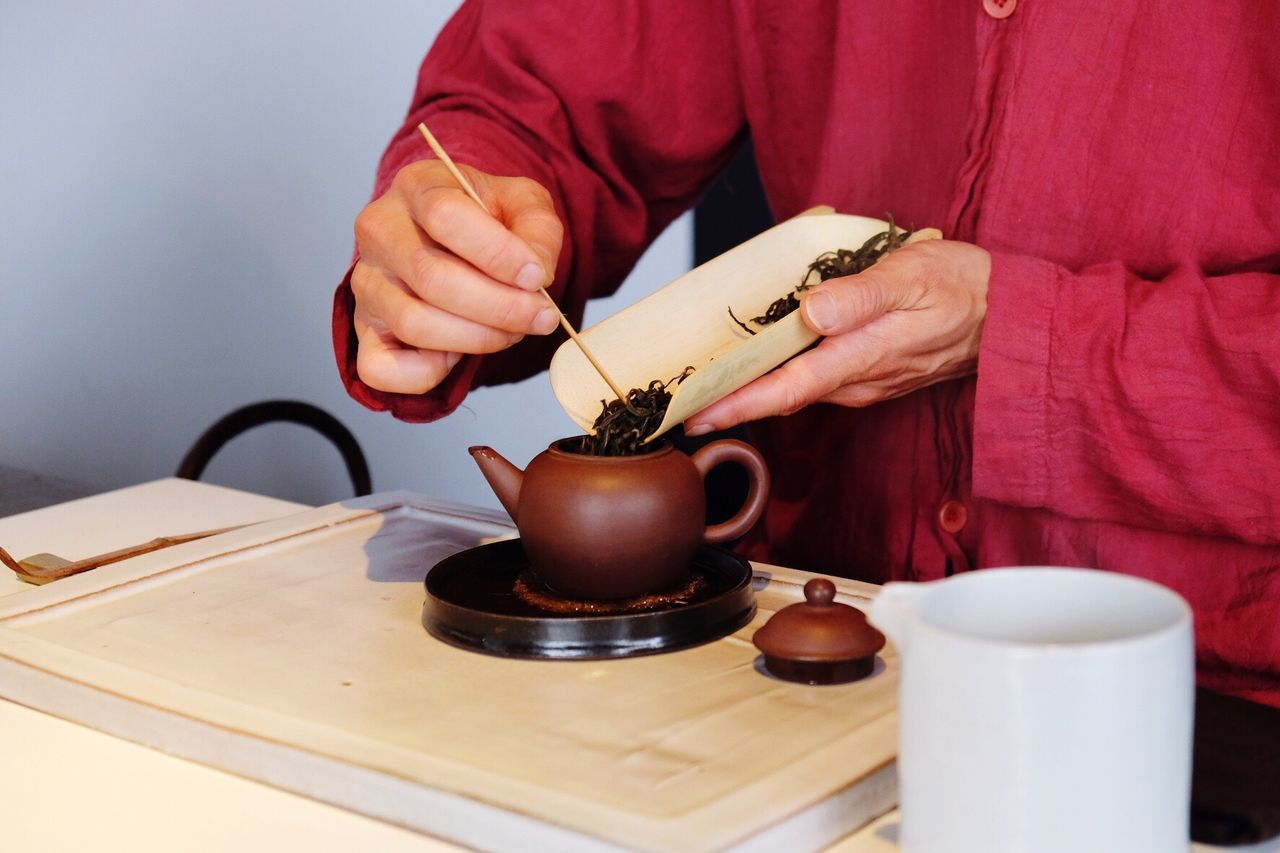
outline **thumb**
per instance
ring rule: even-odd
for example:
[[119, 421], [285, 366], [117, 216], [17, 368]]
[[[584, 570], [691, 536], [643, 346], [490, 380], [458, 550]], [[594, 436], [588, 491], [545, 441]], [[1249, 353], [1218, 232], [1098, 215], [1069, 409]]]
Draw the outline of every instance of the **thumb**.
[[829, 281], [810, 290], [802, 297], [800, 308], [803, 320], [810, 329], [826, 337], [852, 331], [901, 306], [900, 292], [893, 279], [877, 271], [868, 271], [857, 275]]

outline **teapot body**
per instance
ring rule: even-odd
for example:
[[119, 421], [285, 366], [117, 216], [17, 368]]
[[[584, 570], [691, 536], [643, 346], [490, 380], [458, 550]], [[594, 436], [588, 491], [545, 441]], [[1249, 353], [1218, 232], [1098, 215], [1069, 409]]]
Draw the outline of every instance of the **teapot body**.
[[637, 456], [605, 457], [574, 453], [568, 447], [575, 439], [564, 439], [534, 458], [526, 468], [515, 517], [526, 554], [535, 572], [553, 590], [568, 597], [592, 600], [618, 599], [652, 593], [675, 583], [687, 571], [705, 531], [705, 493], [702, 477], [690, 458], [666, 442], [651, 452]]

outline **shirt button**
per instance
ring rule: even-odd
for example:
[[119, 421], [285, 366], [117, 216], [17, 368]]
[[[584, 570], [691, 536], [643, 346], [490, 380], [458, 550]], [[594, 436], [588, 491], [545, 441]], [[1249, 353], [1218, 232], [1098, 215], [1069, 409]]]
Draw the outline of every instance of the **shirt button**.
[[1003, 19], [1012, 15], [1017, 5], [1018, 0], [983, 0], [983, 8], [993, 19]]
[[948, 500], [942, 504], [938, 516], [939, 525], [942, 530], [950, 534], [959, 533], [967, 523], [967, 509], [962, 502], [955, 500]]

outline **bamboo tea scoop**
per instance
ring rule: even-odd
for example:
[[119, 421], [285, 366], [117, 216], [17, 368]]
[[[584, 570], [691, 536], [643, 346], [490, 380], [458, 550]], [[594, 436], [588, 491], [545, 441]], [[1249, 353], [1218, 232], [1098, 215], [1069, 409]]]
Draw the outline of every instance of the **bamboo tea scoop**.
[[[627, 400], [627, 394], [609, 375], [582, 339], [548, 292], [544, 286], [539, 289], [548, 303], [556, 311], [560, 324], [591, 365], [618, 399]], [[449, 171], [464, 192], [483, 210], [491, 216], [492, 212], [480, 197], [470, 182], [460, 170], [424, 123], [419, 123], [418, 128], [432, 150]], [[590, 432], [591, 426], [585, 427]]]
[[42, 553], [20, 560], [15, 559], [4, 549], [0, 547], [0, 563], [13, 571], [20, 580], [35, 585], [40, 585], [175, 545], [182, 544], [239, 529], [242, 525], [175, 536], [160, 537], [145, 543], [73, 562], [53, 554]]
[[[739, 318], [763, 315], [770, 304], [797, 286], [809, 264], [822, 253], [860, 245], [873, 235], [889, 229], [888, 221], [835, 213], [832, 207], [819, 207], [785, 221], [687, 273], [647, 297], [583, 331], [581, 338], [615, 369], [617, 378], [627, 387], [646, 388], [653, 379], [665, 381], [692, 366], [695, 370], [683, 381], [668, 388], [673, 394], [664, 418], [650, 440], [812, 346], [820, 337], [806, 326], [798, 310], [750, 335], [729, 316], [730, 308]], [[549, 368], [553, 392], [570, 418], [588, 432], [599, 413], [606, 390], [579, 352], [565, 345], [558, 349]], [[906, 243], [941, 238], [942, 232], [928, 227], [913, 233]]]

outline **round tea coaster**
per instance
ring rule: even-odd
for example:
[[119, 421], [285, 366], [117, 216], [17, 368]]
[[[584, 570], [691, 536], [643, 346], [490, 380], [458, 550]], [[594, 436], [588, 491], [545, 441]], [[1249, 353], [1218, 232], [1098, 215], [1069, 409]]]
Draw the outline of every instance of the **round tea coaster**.
[[[547, 599], [531, 598], [516, 591], [521, 577], [529, 572], [529, 564], [518, 539], [475, 547], [440, 561], [426, 576], [422, 623], [430, 634], [455, 646], [500, 656], [557, 659], [601, 659], [653, 654], [690, 647], [718, 639], [749, 623], [756, 609], [748, 561], [722, 549], [701, 545], [690, 566], [688, 584], [655, 596], [644, 596], [646, 609], [586, 613], [597, 606], [616, 608], [625, 602], [573, 602], [556, 596], [556, 609], [546, 609]], [[541, 585], [542, 595], [553, 595]]]

